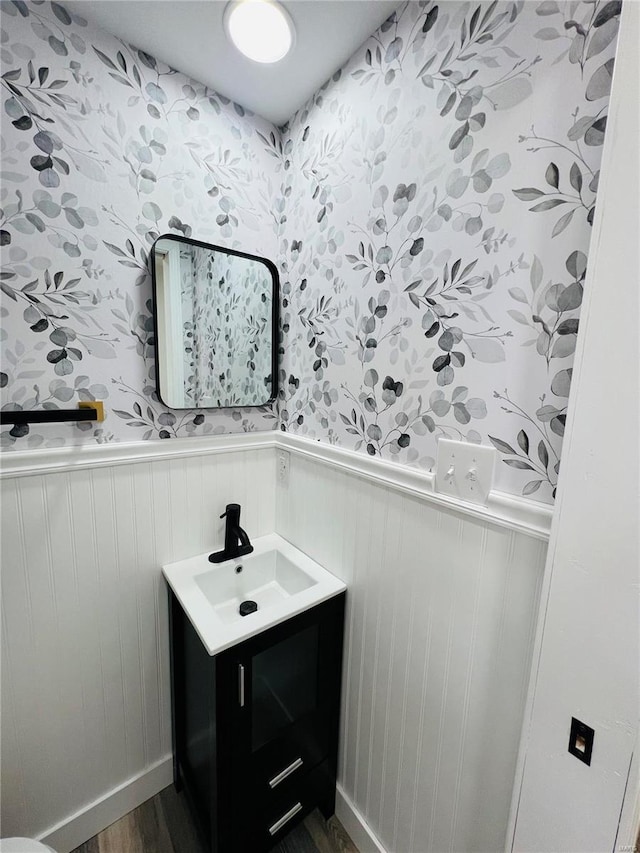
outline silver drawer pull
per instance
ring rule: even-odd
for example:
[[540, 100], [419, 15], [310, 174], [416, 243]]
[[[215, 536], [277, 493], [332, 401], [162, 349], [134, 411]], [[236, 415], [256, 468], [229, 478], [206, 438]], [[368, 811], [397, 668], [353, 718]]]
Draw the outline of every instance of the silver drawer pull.
[[284, 815], [274, 824], [268, 830], [271, 836], [275, 835], [278, 831], [300, 811], [302, 810], [302, 806], [300, 802], [298, 802]]
[[303, 760], [299, 757], [287, 767], [269, 781], [269, 786], [273, 789], [296, 770], [303, 765]]

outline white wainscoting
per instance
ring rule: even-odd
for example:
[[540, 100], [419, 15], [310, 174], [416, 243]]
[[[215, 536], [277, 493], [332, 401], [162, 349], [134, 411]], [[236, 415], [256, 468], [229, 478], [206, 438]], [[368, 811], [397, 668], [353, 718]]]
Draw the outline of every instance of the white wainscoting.
[[35, 454], [9, 454], [2, 482], [2, 835], [29, 835], [51, 841], [60, 853], [70, 850], [170, 781], [170, 709], [166, 591], [159, 569], [163, 563], [222, 547], [224, 523], [217, 518], [229, 500], [242, 504], [242, 521], [253, 537], [273, 532], [275, 523], [275, 455], [273, 437], [209, 441], [147, 443], [149, 447], [51, 451], [40, 458]]
[[[166, 591], [158, 569], [163, 563], [221, 547], [224, 527], [218, 516], [228, 500], [242, 503], [244, 525], [253, 537], [277, 531], [349, 583], [338, 809], [364, 853], [429, 853], [433, 851], [496, 851], [503, 845], [551, 507], [493, 492], [486, 510], [436, 494], [432, 475], [302, 438], [272, 433], [5, 454], [2, 474], [3, 556], [2, 833], [38, 836], [66, 853], [170, 782], [170, 723]], [[277, 455], [289, 453], [288, 484], [276, 475]]]
[[360, 822], [359, 839], [376, 836], [369, 849], [399, 853], [496, 852], [504, 846], [546, 549], [545, 538], [527, 534], [422, 495], [410, 495], [403, 486], [390, 485], [345, 466], [331, 465], [319, 454], [296, 452], [296, 443], [290, 443], [288, 484], [279, 483], [276, 528], [279, 533], [342, 578], [349, 586], [346, 630], [340, 765], [340, 805], [355, 827]]

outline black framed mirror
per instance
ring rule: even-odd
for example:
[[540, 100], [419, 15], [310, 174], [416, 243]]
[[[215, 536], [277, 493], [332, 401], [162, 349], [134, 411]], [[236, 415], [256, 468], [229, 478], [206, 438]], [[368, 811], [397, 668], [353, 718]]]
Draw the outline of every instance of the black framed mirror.
[[158, 395], [165, 406], [174, 409], [221, 408], [263, 406], [274, 400], [277, 394], [277, 350], [279, 287], [277, 268], [269, 259], [169, 234], [160, 236], [153, 245], [151, 252], [156, 350], [156, 378]]

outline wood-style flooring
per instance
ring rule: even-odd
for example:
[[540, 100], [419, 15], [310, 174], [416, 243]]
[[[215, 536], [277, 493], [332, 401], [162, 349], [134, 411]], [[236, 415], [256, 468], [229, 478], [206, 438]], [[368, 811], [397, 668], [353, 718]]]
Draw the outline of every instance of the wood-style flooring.
[[[183, 794], [177, 794], [174, 787], [170, 786], [76, 849], [72, 853], [204, 853], [193, 823]], [[284, 838], [271, 853], [359, 853], [338, 820], [334, 816], [326, 823], [320, 813], [316, 811]]]

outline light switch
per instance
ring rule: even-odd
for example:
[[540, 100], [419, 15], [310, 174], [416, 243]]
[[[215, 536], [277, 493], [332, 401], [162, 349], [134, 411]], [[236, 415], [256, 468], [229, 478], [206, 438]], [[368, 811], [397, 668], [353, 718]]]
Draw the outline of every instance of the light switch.
[[581, 721], [572, 717], [571, 723], [570, 736], [568, 751], [577, 758], [589, 766], [591, 761], [595, 733], [593, 729]]
[[492, 486], [496, 452], [494, 448], [486, 446], [446, 439], [439, 439], [437, 449], [436, 491], [477, 504], [486, 505]]

